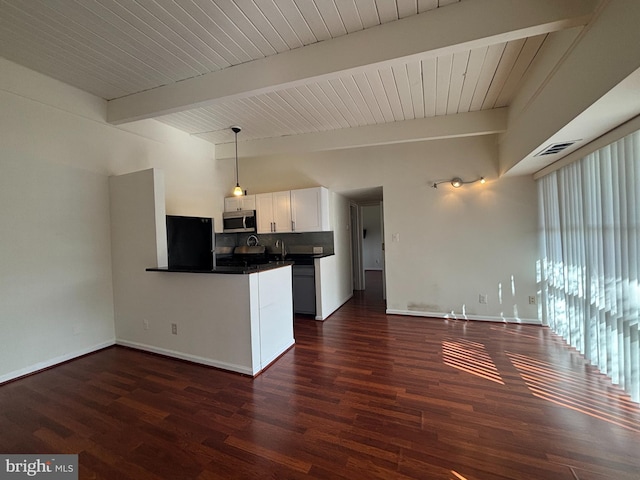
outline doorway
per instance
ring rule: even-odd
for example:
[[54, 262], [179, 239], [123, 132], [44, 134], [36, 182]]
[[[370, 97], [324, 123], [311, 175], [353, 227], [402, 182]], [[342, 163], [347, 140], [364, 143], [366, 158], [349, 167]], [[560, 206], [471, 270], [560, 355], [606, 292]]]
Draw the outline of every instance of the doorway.
[[380, 198], [351, 204], [351, 227], [352, 265], [354, 290], [367, 290], [367, 282], [371, 283], [372, 291], [381, 292], [382, 299], [386, 299], [385, 261], [384, 242], [384, 227], [383, 202]]

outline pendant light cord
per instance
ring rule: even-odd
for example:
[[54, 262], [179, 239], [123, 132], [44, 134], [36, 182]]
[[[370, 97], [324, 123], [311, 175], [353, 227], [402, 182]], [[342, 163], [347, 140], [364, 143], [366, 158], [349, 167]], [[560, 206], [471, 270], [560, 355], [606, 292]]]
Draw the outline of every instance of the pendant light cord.
[[238, 165], [238, 151], [237, 136], [238, 132], [235, 128], [234, 130], [235, 138], [235, 153], [236, 173], [236, 186], [239, 186], [239, 182]]

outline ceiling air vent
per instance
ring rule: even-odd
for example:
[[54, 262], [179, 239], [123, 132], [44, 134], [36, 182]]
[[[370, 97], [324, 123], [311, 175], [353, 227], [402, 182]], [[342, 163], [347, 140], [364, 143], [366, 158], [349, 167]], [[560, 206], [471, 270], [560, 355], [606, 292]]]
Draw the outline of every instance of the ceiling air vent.
[[574, 140], [576, 141], [571, 141], [553, 144], [548, 146], [534, 156], [540, 156], [551, 155], [559, 153], [567, 148], [572, 145], [580, 141], [581, 140]]

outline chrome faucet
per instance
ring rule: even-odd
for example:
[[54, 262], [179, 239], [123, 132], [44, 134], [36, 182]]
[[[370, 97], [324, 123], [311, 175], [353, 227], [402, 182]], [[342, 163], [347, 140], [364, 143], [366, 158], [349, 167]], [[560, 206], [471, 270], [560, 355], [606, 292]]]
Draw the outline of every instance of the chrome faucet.
[[277, 239], [275, 243], [276, 248], [278, 248], [278, 246], [281, 250], [281, 259], [284, 260], [286, 255], [285, 243], [284, 242], [282, 239]]

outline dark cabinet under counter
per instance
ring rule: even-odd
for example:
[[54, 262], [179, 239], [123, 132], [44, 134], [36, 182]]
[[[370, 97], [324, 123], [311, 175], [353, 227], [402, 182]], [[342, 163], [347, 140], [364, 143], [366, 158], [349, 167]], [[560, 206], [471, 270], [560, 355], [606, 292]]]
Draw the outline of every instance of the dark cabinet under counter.
[[315, 273], [315, 267], [313, 263], [307, 264], [296, 262], [292, 268], [293, 296], [293, 304], [294, 312], [300, 314], [307, 314], [316, 315], [316, 296]]

